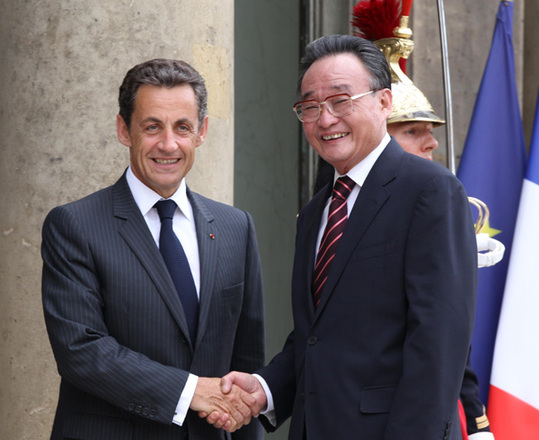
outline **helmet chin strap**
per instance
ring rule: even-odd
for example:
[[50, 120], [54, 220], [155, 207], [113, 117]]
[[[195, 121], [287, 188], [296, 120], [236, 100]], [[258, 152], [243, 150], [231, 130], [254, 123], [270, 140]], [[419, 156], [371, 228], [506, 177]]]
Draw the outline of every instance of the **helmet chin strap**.
[[478, 212], [478, 217], [475, 226], [476, 237], [478, 252], [478, 266], [479, 268], [492, 266], [500, 262], [504, 255], [505, 247], [500, 241], [490, 237], [488, 233], [481, 232], [488, 225], [490, 213], [486, 204], [482, 201], [473, 197], [468, 197], [469, 203], [477, 208]]
[[489, 267], [494, 265], [501, 261], [504, 255], [505, 247], [501, 242], [493, 238], [489, 237], [488, 233], [481, 233], [476, 235], [477, 244], [478, 250], [478, 268]]

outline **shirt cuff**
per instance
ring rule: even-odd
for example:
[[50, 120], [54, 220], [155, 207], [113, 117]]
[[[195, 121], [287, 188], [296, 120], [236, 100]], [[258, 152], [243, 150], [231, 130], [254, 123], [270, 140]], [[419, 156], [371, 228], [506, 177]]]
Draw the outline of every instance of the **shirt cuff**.
[[268, 385], [264, 378], [257, 374], [252, 374], [260, 383], [266, 395], [267, 401], [266, 408], [263, 409], [260, 414], [264, 415], [272, 426], [276, 426], [276, 417], [273, 398], [270, 390]]
[[190, 373], [188, 379], [180, 396], [172, 422], [175, 424], [182, 426], [188, 411], [195, 392], [198, 381], [198, 376], [191, 374]]
[[494, 440], [494, 435], [490, 432], [479, 432], [472, 434], [468, 435], [468, 439], [471, 440]]

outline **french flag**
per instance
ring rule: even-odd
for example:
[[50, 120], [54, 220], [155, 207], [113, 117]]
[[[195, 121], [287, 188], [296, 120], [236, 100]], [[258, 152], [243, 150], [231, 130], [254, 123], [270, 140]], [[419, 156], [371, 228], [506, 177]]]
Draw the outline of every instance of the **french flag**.
[[526, 144], [520, 111], [516, 82], [513, 43], [513, 2], [501, 1], [497, 13], [491, 48], [483, 74], [457, 175], [463, 184], [468, 194], [484, 202], [490, 210], [490, 220], [482, 231], [505, 245], [505, 256], [497, 265], [481, 268], [478, 272], [477, 297], [475, 324], [472, 338], [471, 363], [479, 381], [479, 395], [481, 402], [487, 406], [496, 336], [506, 280], [523, 181], [526, 171]]
[[527, 170], [523, 183], [513, 243], [510, 258], [494, 352], [488, 406], [488, 414], [491, 424], [491, 430], [497, 440], [524, 440], [539, 439], [539, 95], [538, 98]]

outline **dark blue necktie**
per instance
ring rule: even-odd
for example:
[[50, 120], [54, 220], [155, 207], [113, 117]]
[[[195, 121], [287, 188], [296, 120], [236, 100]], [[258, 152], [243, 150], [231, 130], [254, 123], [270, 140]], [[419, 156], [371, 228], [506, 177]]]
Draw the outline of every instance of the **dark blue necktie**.
[[161, 226], [159, 242], [159, 248], [173, 281], [180, 298], [184, 311], [186, 317], [192, 343], [194, 345], [196, 338], [198, 323], [198, 310], [199, 304], [196, 289], [187, 258], [179, 240], [173, 231], [173, 217], [176, 207], [176, 203], [172, 200], [164, 200], [156, 203], [156, 207], [161, 221]]

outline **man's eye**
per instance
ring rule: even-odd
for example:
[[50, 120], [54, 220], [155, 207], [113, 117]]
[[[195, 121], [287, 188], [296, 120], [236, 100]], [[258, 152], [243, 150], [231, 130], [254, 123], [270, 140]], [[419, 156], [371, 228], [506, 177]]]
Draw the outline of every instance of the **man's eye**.
[[177, 127], [177, 131], [179, 135], [183, 136], [187, 136], [191, 134], [194, 131], [191, 126], [187, 125], [178, 125]]
[[330, 103], [335, 106], [337, 105], [341, 105], [344, 104], [348, 102], [349, 98], [345, 97], [338, 97], [340, 98], [336, 98]]
[[318, 103], [314, 102], [304, 103], [301, 107], [303, 112], [311, 111], [315, 110], [318, 111]]
[[151, 125], [147, 126], [146, 130], [152, 132], [157, 131], [159, 127], [158, 126], [158, 125], [153, 124], [155, 125]]

